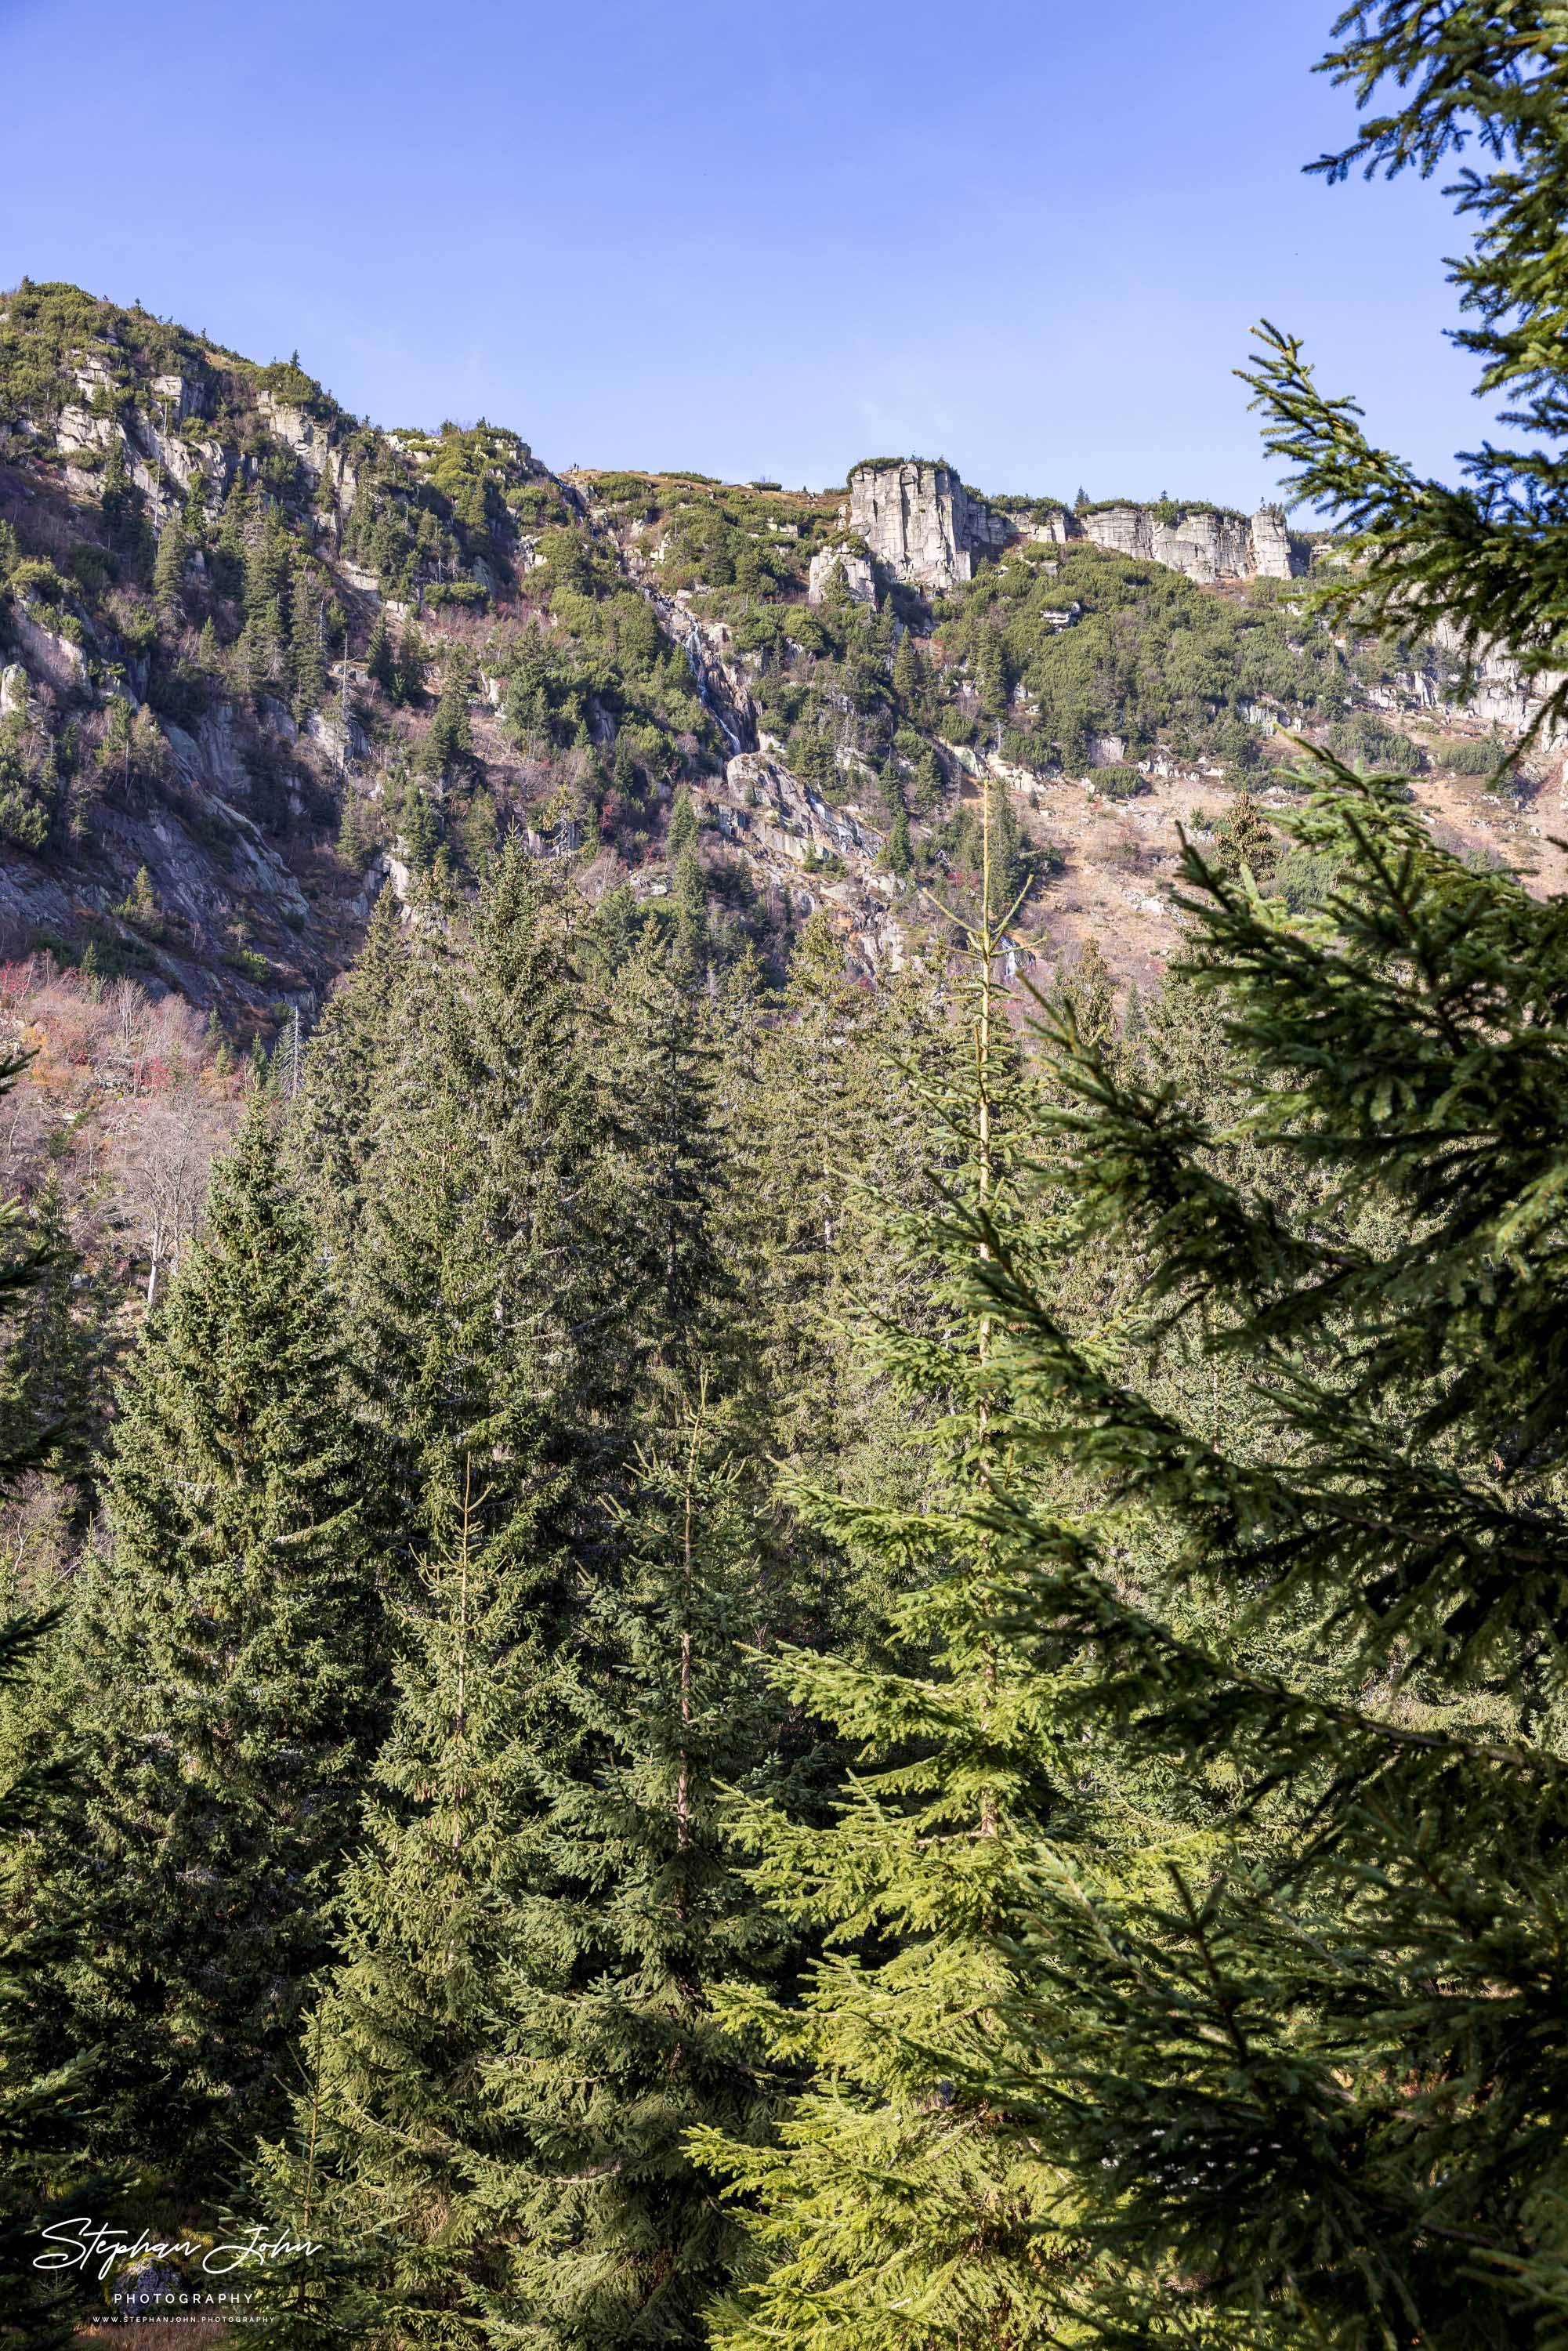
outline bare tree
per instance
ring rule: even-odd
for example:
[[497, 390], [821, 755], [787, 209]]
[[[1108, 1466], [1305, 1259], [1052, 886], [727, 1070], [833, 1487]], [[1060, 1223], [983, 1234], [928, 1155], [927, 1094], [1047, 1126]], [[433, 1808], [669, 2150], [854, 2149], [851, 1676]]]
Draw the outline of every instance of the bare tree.
[[210, 1164], [225, 1137], [226, 1123], [214, 1114], [214, 1105], [190, 1090], [180, 1090], [163, 1097], [141, 1100], [135, 1117], [117, 1120], [110, 1135], [110, 1153], [121, 1196], [130, 1209], [148, 1262], [146, 1305], [152, 1310], [162, 1280], [174, 1272], [183, 1246], [194, 1231], [206, 1195]]

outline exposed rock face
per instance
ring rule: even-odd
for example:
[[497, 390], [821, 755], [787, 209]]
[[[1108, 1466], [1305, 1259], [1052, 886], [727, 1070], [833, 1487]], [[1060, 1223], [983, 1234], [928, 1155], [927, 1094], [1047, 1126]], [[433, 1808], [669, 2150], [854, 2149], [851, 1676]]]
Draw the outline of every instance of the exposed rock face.
[[353, 501], [357, 486], [357, 469], [346, 452], [337, 446], [332, 427], [300, 407], [280, 400], [264, 390], [257, 394], [256, 404], [270, 430], [294, 452], [303, 470], [313, 481], [323, 481], [334, 492], [340, 513], [346, 515]]
[[891, 465], [858, 465], [850, 475], [849, 523], [863, 537], [874, 559], [896, 579], [922, 586], [947, 588], [973, 578], [976, 554], [1005, 544], [1013, 534], [1008, 521], [969, 494], [952, 469], [943, 464], [912, 460]]
[[883, 844], [883, 833], [867, 824], [855, 803], [831, 809], [777, 758], [758, 751], [732, 757], [727, 764], [726, 790], [700, 789], [693, 796], [708, 808], [727, 841], [750, 852], [763, 851], [803, 868], [824, 852], [852, 852], [866, 858], [877, 854]]
[[1003, 517], [1013, 537], [1040, 543], [1065, 545], [1074, 535], [1073, 518], [1066, 509], [1057, 508], [1041, 519], [1025, 511], [1004, 510]]
[[171, 422], [183, 422], [187, 417], [206, 415], [210, 404], [207, 386], [195, 378], [166, 373], [152, 380], [152, 392], [161, 409], [169, 410]]
[[683, 646], [701, 698], [734, 752], [744, 751], [756, 742], [757, 715], [743, 669], [731, 658], [733, 632], [727, 623], [693, 613], [685, 590], [672, 600], [647, 587], [643, 591], [665, 631]]
[[1082, 534], [1099, 545], [1131, 558], [1155, 560], [1203, 584], [1213, 585], [1222, 579], [1245, 577], [1251, 569], [1250, 528], [1242, 517], [1208, 510], [1178, 512], [1167, 521], [1155, 509], [1127, 505], [1096, 509], [1079, 517]]
[[[1291, 540], [1281, 515], [1267, 509], [1251, 518], [1207, 507], [1169, 511], [1131, 503], [1103, 507], [1078, 516], [1059, 509], [1044, 518], [997, 510], [970, 494], [946, 465], [907, 460], [895, 465], [859, 465], [850, 475], [849, 523], [862, 533], [876, 561], [897, 580], [941, 590], [973, 578], [977, 559], [1021, 538], [1062, 544], [1082, 538], [1130, 558], [1157, 562], [1205, 585], [1255, 577], [1287, 579], [1306, 569], [1303, 550]], [[827, 549], [811, 566], [814, 591], [819, 562], [829, 571]]]
[[82, 647], [69, 637], [51, 630], [38, 615], [38, 608], [26, 601], [16, 603], [11, 617], [11, 632], [20, 648], [28, 670], [58, 692], [69, 692], [85, 674], [86, 664]]
[[821, 549], [811, 557], [809, 568], [808, 602], [821, 604], [835, 574], [841, 573], [851, 601], [862, 604], [874, 604], [876, 600], [875, 580], [871, 563], [863, 553], [848, 542], [840, 542]]
[[[1546, 700], [1563, 684], [1563, 674], [1552, 671], [1527, 672], [1504, 646], [1491, 644], [1479, 648], [1473, 659], [1473, 690], [1464, 706], [1469, 715], [1504, 733], [1522, 733], [1534, 722]], [[1450, 622], [1438, 622], [1431, 632], [1432, 644], [1441, 662], [1450, 664], [1439, 680], [1439, 690], [1451, 689], [1459, 682], [1464, 666], [1459, 633]], [[1542, 731], [1542, 748], [1549, 749], [1563, 742], [1563, 731], [1552, 726]]]
[[1306, 569], [1302, 549], [1291, 538], [1283, 517], [1276, 510], [1263, 507], [1252, 518], [1250, 526], [1254, 576], [1268, 579], [1289, 579]]

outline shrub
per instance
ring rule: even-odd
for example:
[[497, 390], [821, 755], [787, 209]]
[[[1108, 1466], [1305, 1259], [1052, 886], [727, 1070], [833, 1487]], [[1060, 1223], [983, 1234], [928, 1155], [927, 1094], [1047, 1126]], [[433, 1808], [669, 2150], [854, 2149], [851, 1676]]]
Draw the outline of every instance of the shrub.
[[1509, 747], [1494, 739], [1479, 740], [1471, 737], [1453, 737], [1431, 744], [1429, 755], [1436, 765], [1459, 775], [1490, 775], [1508, 756]]
[[1001, 755], [1006, 760], [1037, 774], [1047, 774], [1058, 766], [1054, 747], [1035, 736], [1008, 728], [1003, 731]]
[[423, 600], [426, 605], [433, 608], [450, 606], [471, 608], [486, 605], [489, 601], [488, 592], [479, 582], [470, 580], [426, 584], [423, 591]]
[[27, 558], [17, 563], [10, 575], [8, 584], [14, 594], [26, 601], [37, 601], [57, 608], [69, 593], [69, 584], [50, 561]]
[[1354, 711], [1328, 729], [1328, 747], [1346, 764], [1366, 772], [1387, 771], [1401, 775], [1419, 774], [1426, 762], [1421, 748], [1406, 736], [1388, 726], [1369, 711]]
[[1113, 801], [1125, 801], [1150, 789], [1149, 778], [1135, 767], [1125, 763], [1112, 763], [1094, 770], [1090, 779], [1092, 789], [1098, 797]]

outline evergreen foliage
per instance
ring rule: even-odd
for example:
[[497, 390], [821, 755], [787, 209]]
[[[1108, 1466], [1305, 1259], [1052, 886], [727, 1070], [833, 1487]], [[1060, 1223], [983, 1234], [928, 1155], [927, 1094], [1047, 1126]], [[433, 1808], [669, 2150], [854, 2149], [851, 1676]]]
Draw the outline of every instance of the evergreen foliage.
[[[1342, 14], [1326, 70], [1384, 110], [1324, 172], [1430, 170], [1465, 151], [1464, 343], [1522, 445], [1483, 448], [1452, 490], [1379, 451], [1272, 329], [1249, 379], [1301, 490], [1350, 526], [1312, 577], [1223, 594], [1082, 542], [1019, 541], [948, 595], [807, 593], [836, 499], [679, 475], [550, 476], [491, 424], [381, 434], [344, 415], [293, 360], [261, 371], [147, 316], [27, 284], [0, 305], [0, 394], [15, 467], [47, 482], [0, 530], [5, 625], [59, 656], [0, 727], [0, 832], [33, 859], [178, 822], [246, 896], [267, 835], [404, 861], [303, 1053], [287, 946], [243, 904], [226, 935], [251, 1051], [248, 1109], [177, 1278], [134, 1343], [108, 1426], [114, 1245], [74, 1246], [74, 1155], [51, 1110], [50, 1180], [0, 1218], [0, 1456], [13, 1586], [0, 1643], [0, 2334], [62, 2351], [80, 2314], [27, 2269], [28, 2232], [113, 2190], [92, 2163], [125, 2163], [172, 2233], [265, 2214], [315, 2251], [266, 2282], [266, 2342], [459, 2351], [974, 2351], [974, 2346], [1554, 2351], [1568, 2341], [1564, 2044], [1568, 977], [1561, 899], [1433, 832], [1411, 780], [1511, 752], [1406, 726], [1395, 680], [1506, 646], [1562, 719], [1563, 26], [1533, 0], [1366, 0]], [[1163, 769], [1156, 746], [1250, 780], [1193, 820], [1176, 966], [1142, 996], [1088, 943], [1016, 1027], [1020, 931], [1056, 861], [1028, 812], [1047, 778], [1088, 778], [1094, 829]], [[842, 893], [756, 889], [757, 844], [800, 812], [769, 760], [810, 792], [812, 890], [880, 840], [909, 968], [872, 967]], [[105, 956], [199, 952], [198, 898], [150, 846], [122, 857], [76, 998], [98, 1016]], [[180, 373], [203, 468], [143, 495], [151, 371]], [[337, 776], [308, 739], [352, 634], [370, 678]], [[714, 697], [769, 747], [724, 783], [726, 845], [705, 834], [731, 750]], [[196, 803], [211, 716], [242, 810]], [[1308, 720], [1322, 749], [1291, 778], [1264, 736]]]
[[[91, 2161], [89, 2082], [95, 2053], [78, 2044], [64, 2051], [38, 2032], [39, 1986], [78, 1956], [78, 1943], [68, 1926], [41, 1924], [30, 1883], [37, 1841], [66, 1834], [70, 1783], [64, 1771], [34, 1764], [11, 1774], [0, 1792], [0, 2335], [21, 2351], [66, 2351], [84, 2314], [84, 2280], [37, 2267], [43, 2228], [68, 2220], [84, 2200], [99, 2205], [123, 2183], [123, 2177], [108, 2177]], [[18, 1683], [39, 1673], [39, 1656], [52, 1621], [46, 1615], [12, 1614], [0, 1620], [0, 1700], [13, 1701]]]
[[[1168, 1084], [1127, 1077], [1065, 1017], [1056, 1027], [1069, 1183], [1084, 1222], [1134, 1252], [1147, 1301], [1141, 1361], [1083, 1345], [1001, 1238], [985, 1285], [1010, 1334], [1012, 1384], [1051, 1402], [1037, 1442], [1102, 1491], [1090, 1521], [1012, 1505], [1008, 1531], [1033, 1573], [1009, 1620], [1049, 1655], [1068, 1627], [1092, 1664], [1058, 1711], [1149, 1777], [1180, 1767], [1209, 1788], [1210, 1841], [1165, 1839], [1165, 1887], [1119, 1888], [1095, 1867], [1043, 1866], [1013, 2029], [1024, 2057], [989, 2077], [1071, 2183], [1074, 2231], [1119, 2273], [1096, 2316], [1130, 2345], [1206, 2311], [1244, 2342], [1288, 2341], [1303, 2327], [1355, 2346], [1408, 2330], [1435, 2345], [1551, 2338], [1565, 2277], [1555, 2217], [1560, 1754], [1555, 1628], [1561, 1604], [1556, 1238], [1558, 910], [1437, 850], [1387, 778], [1360, 779], [1325, 759], [1322, 787], [1287, 829], [1332, 862], [1340, 880], [1326, 908], [1302, 920], [1190, 853], [1193, 982], [1214, 998], [1238, 1050], [1228, 1126], [1253, 1138], [1239, 1162], [1213, 1113]], [[1180, 1333], [1214, 1380], [1173, 1381], [1165, 1366]]]
[[789, 1958], [789, 1936], [747, 1884], [720, 1818], [720, 1792], [738, 1784], [755, 1790], [788, 1779], [779, 1711], [745, 1653], [762, 1635], [767, 1600], [750, 1541], [743, 1472], [716, 1440], [711, 1403], [700, 1376], [683, 1410], [640, 1457], [622, 1520], [619, 1571], [593, 1593], [567, 1699], [577, 1729], [576, 1769], [557, 1776], [542, 1828], [553, 1881], [548, 1892], [518, 1898], [500, 2041], [488, 2080], [528, 2150], [522, 2161], [499, 2167], [498, 2185], [517, 2220], [517, 2246], [493, 2327], [497, 2340], [577, 2346], [702, 2343], [706, 2304], [729, 2276], [740, 2241], [707, 2168], [687, 2152], [686, 2135], [697, 2125], [755, 2139], [777, 2101], [767, 2076], [713, 2012], [717, 1984], [779, 1980]]
[[381, 1704], [382, 1641], [363, 1546], [365, 1455], [347, 1407], [340, 1345], [308, 1228], [282, 1174], [270, 1101], [259, 1094], [232, 1154], [216, 1170], [207, 1225], [125, 1375], [108, 1493], [111, 1552], [93, 1560], [73, 1624], [74, 1677], [91, 1736], [74, 1851], [60, 1855], [61, 1898], [86, 1907], [95, 1958], [66, 1979], [74, 2030], [114, 2051], [103, 2087], [120, 2147], [132, 2143], [202, 2187], [217, 2145], [277, 2113], [308, 1980], [328, 1951], [326, 1907], [358, 1813], [359, 1781]]
[[[69, 1833], [73, 1790], [66, 1761], [38, 1757], [34, 1725], [47, 1709], [53, 1631], [59, 1610], [16, 1609], [9, 1593], [0, 1625], [0, 2334], [21, 2351], [66, 2351], [81, 2315], [82, 2279], [37, 2269], [41, 2228], [68, 2217], [83, 2199], [103, 2205], [124, 2182], [117, 2164], [111, 2176], [93, 2161], [91, 2097], [94, 2051], [79, 2040], [63, 2042], [48, 2029], [46, 1991], [52, 1980], [82, 1958], [78, 1920], [55, 1915], [39, 1895], [40, 1858]], [[0, 1271], [0, 1311], [17, 1324], [7, 1347], [0, 1414], [0, 1479], [7, 1488], [49, 1461], [76, 1463], [83, 1437], [80, 1353], [67, 1325], [68, 1288], [62, 1294], [59, 1275], [68, 1263], [57, 1190], [44, 1200], [34, 1234], [26, 1236], [16, 1203], [0, 1209], [0, 1230], [13, 1245]], [[0, 1066], [0, 1092], [15, 1082], [18, 1063]]]
[[[1265, 414], [1267, 448], [1292, 466], [1295, 495], [1343, 519], [1352, 567], [1316, 594], [1317, 608], [1393, 635], [1449, 625], [1468, 658], [1501, 641], [1543, 692], [1531, 734], [1560, 724], [1568, 705], [1568, 683], [1549, 674], [1560, 668], [1565, 482], [1563, 386], [1568, 369], [1557, 327], [1563, 297], [1562, 235], [1568, 211], [1568, 144], [1563, 101], [1568, 74], [1560, 26], [1551, 7], [1489, 5], [1489, 0], [1362, 0], [1337, 18], [1334, 47], [1319, 67], [1368, 106], [1386, 88], [1398, 94], [1387, 111], [1372, 113], [1352, 145], [1314, 166], [1330, 180], [1415, 169], [1425, 178], [1455, 158], [1457, 210], [1475, 229], [1470, 250], [1451, 269], [1468, 320], [1455, 340], [1479, 360], [1479, 392], [1511, 402], [1500, 421], [1523, 434], [1523, 446], [1486, 444], [1463, 461], [1469, 480], [1456, 486], [1421, 478], [1407, 463], [1368, 440], [1354, 400], [1321, 393], [1299, 339], [1264, 326], [1250, 382]], [[1457, 161], [1472, 146], [1486, 160], [1482, 170]]]
[[336, 1965], [299, 2042], [305, 2053], [291, 2132], [263, 2146], [253, 2186], [272, 2215], [299, 2239], [326, 2248], [297, 2283], [281, 2277], [273, 2314], [277, 2339], [339, 2339], [369, 2329], [378, 2339], [434, 2345], [473, 2343], [503, 2282], [516, 2231], [513, 2201], [497, 2194], [497, 2167], [517, 2153], [517, 2139], [488, 2082], [502, 1974], [541, 1854], [536, 1834], [550, 1711], [540, 1697], [549, 1670], [528, 1568], [484, 1530], [486, 1498], [468, 1462], [452, 1520], [451, 1545], [419, 1567], [398, 1610], [400, 1658], [394, 1714], [368, 1791], [364, 1840], [342, 1890]]
[[983, 914], [972, 934], [962, 1005], [969, 1054], [928, 1092], [929, 1142], [942, 1186], [920, 1212], [895, 1221], [930, 1282], [940, 1332], [883, 1325], [878, 1353], [906, 1395], [945, 1401], [934, 1459], [906, 1460], [898, 1500], [813, 1498], [812, 1513], [845, 1550], [883, 1553], [896, 1599], [878, 1656], [859, 1660], [788, 1649], [770, 1670], [782, 1692], [833, 1723], [857, 1759], [835, 1819], [821, 1827], [751, 1799], [739, 1814], [760, 1894], [827, 1943], [799, 2001], [729, 1989], [720, 2013], [810, 2079], [775, 2139], [750, 2147], [709, 2130], [697, 2134], [697, 2151], [727, 2170], [747, 2206], [760, 2274], [718, 2312], [714, 2339], [734, 2350], [783, 2341], [828, 2351], [1036, 2340], [1064, 2267], [1051, 2175], [976, 2078], [1007, 2047], [1015, 1970], [1004, 1940], [1023, 1915], [1031, 1848], [1046, 1827], [1071, 1844], [1088, 1832], [1071, 1763], [1054, 1752], [1051, 1677], [995, 1630], [998, 1587], [1006, 1578], [992, 1523], [993, 1492], [1009, 1482], [1014, 1416], [995, 1372], [996, 1333], [973, 1264], [1000, 1230], [1022, 1246], [1016, 1175], [1032, 1107], [994, 991], [998, 930]]

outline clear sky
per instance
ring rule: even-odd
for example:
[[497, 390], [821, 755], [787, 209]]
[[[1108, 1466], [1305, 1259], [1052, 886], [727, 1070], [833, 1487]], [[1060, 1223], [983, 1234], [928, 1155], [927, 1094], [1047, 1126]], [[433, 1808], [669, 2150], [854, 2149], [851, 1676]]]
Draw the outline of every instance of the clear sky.
[[668, 465], [821, 486], [862, 455], [945, 454], [983, 488], [1060, 495], [1204, 496], [1249, 505], [1271, 483], [1234, 369], [1260, 312], [1306, 337], [1326, 389], [1359, 394], [1376, 438], [1435, 472], [1483, 432], [1466, 360], [1442, 340], [1456, 313], [1442, 266], [1458, 235], [1435, 185], [1325, 187], [1300, 168], [1354, 124], [1352, 101], [1309, 70], [1324, 44], [1332, 0], [0, 0], [0, 283], [61, 277], [183, 321], [262, 361], [291, 352], [346, 405], [385, 424], [489, 418], [517, 429], [549, 465]]

